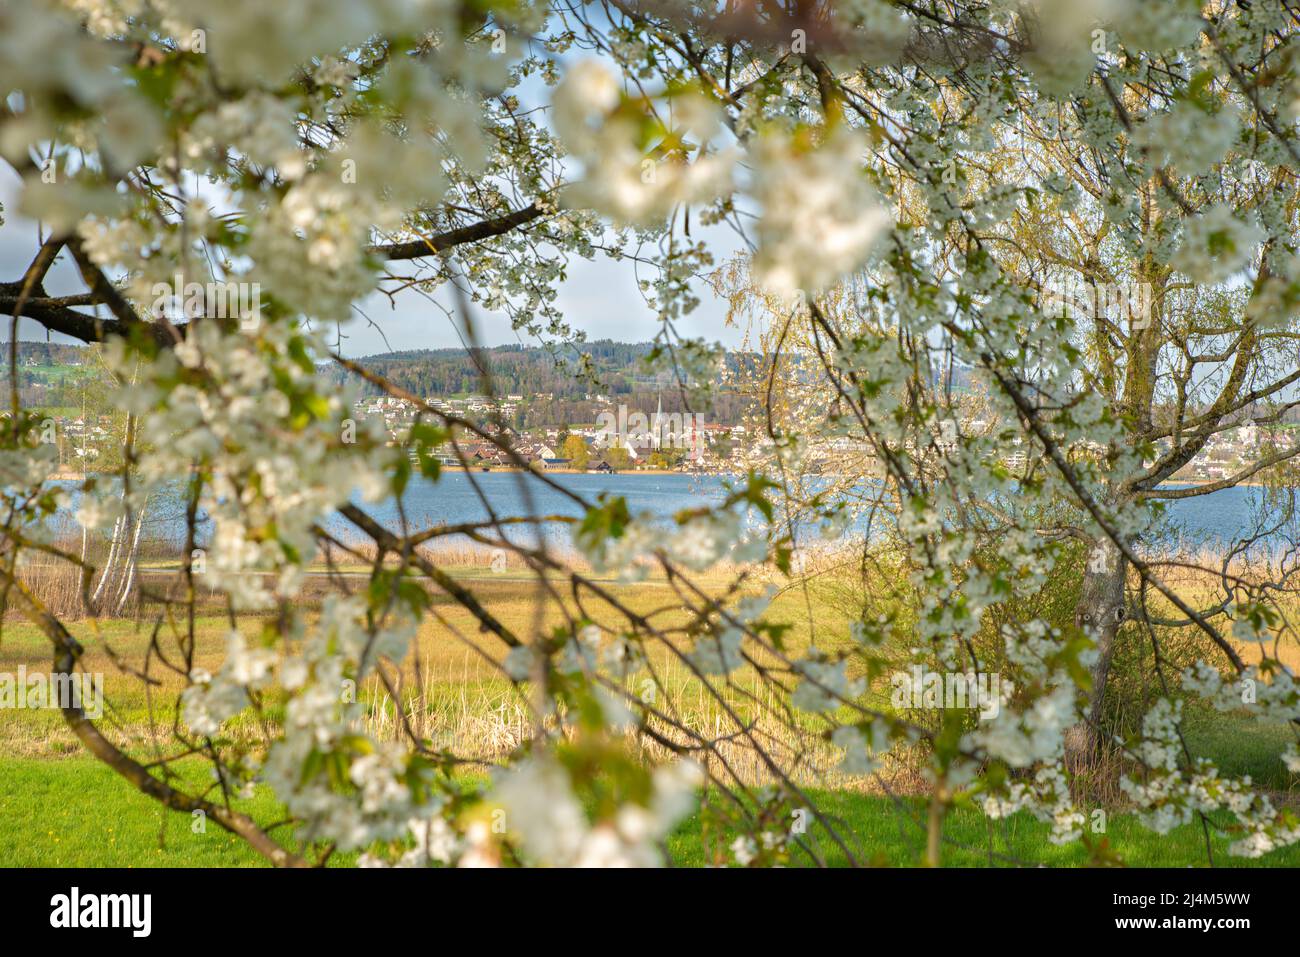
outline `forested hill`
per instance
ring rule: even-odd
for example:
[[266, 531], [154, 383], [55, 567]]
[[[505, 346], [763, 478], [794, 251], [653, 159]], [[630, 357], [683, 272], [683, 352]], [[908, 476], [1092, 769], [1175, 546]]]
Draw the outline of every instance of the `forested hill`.
[[[37, 341], [26, 341], [20, 340], [18, 344], [19, 361], [28, 366], [45, 367], [67, 366], [72, 367], [84, 364], [88, 355], [87, 347], [77, 344], [68, 344]], [[8, 355], [9, 343], [7, 341], [0, 343], [6, 356]], [[7, 377], [8, 371], [6, 366], [2, 372]]]
[[[480, 393], [483, 368], [490, 370], [496, 396], [520, 395], [530, 399], [545, 395], [556, 401], [589, 401], [589, 397], [604, 396], [619, 401], [664, 393], [665, 411], [676, 411], [676, 390], [671, 372], [650, 373], [646, 359], [654, 347], [650, 342], [631, 343], [602, 339], [571, 347], [547, 348], [514, 344], [470, 351], [458, 348], [393, 351], [362, 357], [358, 361], [394, 384], [421, 397], [454, 397]], [[92, 358], [95, 349], [78, 345], [25, 341], [18, 343], [22, 386], [58, 387], [69, 375], [93, 373], [99, 366]], [[744, 367], [748, 375], [727, 377], [733, 382], [738, 378], [763, 379], [763, 359], [755, 353], [728, 353], [726, 361], [732, 374]], [[322, 362], [319, 374], [341, 383], [350, 374], [340, 367]], [[960, 390], [969, 386], [969, 370], [959, 367], [952, 370], [953, 387]], [[380, 390], [372, 384], [360, 383], [364, 393], [377, 394]], [[8, 378], [8, 362], [0, 362], [0, 382]], [[583, 354], [590, 356], [590, 373], [583, 376]], [[716, 392], [734, 396], [734, 391], [718, 382]], [[35, 401], [50, 402], [54, 397], [41, 395]], [[786, 362], [798, 363], [800, 357], [787, 355]], [[936, 383], [944, 373], [935, 370]]]
[[579, 400], [589, 394], [626, 395], [669, 386], [671, 379], [668, 375], [655, 376], [648, 373], [644, 360], [653, 348], [651, 343], [630, 343], [602, 340], [582, 343], [580, 352], [590, 354], [594, 380], [581, 375], [582, 361], [578, 349], [551, 350], [517, 345], [500, 346], [470, 352], [460, 349], [401, 351], [374, 355], [358, 360], [375, 373], [422, 397], [461, 395], [480, 391], [482, 367], [491, 371], [494, 392], [499, 395], [517, 394], [528, 397], [549, 394], [556, 399]]

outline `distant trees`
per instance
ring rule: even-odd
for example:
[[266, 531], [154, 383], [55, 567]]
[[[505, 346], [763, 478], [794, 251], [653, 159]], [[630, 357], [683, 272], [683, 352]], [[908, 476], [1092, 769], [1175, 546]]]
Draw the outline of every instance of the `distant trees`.
[[580, 435], [570, 434], [563, 442], [561, 453], [562, 457], [569, 459], [574, 469], [585, 470], [591, 458], [591, 454], [586, 442]]
[[652, 468], [669, 469], [674, 468], [684, 459], [684, 451], [679, 449], [665, 448], [654, 452], [648, 457], [648, 463]]
[[[626, 343], [604, 340], [579, 346], [589, 355], [592, 377], [581, 375], [581, 360], [540, 347], [501, 346], [469, 352], [462, 349], [396, 351], [365, 358], [366, 365], [395, 386], [423, 397], [475, 394], [481, 390], [482, 369], [490, 371], [493, 390], [499, 396], [518, 394], [529, 400], [525, 415], [512, 424], [523, 429], [593, 422], [602, 406], [588, 396], [598, 395], [649, 412], [662, 400], [665, 412], [705, 412], [716, 422], [739, 422], [750, 410], [753, 401], [721, 381], [708, 397], [707, 408], [686, 408], [683, 398], [669, 376], [649, 373], [642, 361], [652, 348], [652, 343]], [[740, 353], [726, 357], [731, 374], [752, 360]], [[335, 368], [320, 374], [342, 384], [345, 375]], [[369, 386], [366, 391], [377, 395], [379, 387]], [[538, 396], [549, 396], [545, 401], [532, 401]]]

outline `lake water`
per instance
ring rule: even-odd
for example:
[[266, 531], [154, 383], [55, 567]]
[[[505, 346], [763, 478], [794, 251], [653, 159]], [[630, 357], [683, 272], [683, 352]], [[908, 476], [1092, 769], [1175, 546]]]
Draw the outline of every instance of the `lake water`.
[[[485, 520], [489, 517], [484, 498], [501, 517], [529, 514], [520, 485], [526, 481], [532, 497], [532, 514], [581, 516], [583, 510], [567, 496], [522, 473], [498, 472], [479, 473], [445, 472], [436, 483], [414, 477], [404, 499], [406, 516], [414, 530], [436, 523], [453, 524]], [[1282, 510], [1267, 506], [1262, 488], [1237, 487], [1167, 503], [1167, 540], [1185, 548], [1215, 548], [1249, 533], [1253, 529], [1277, 524]], [[555, 474], [547, 478], [593, 502], [599, 494], [624, 495], [632, 512], [646, 511], [665, 519], [683, 509], [718, 503], [726, 496], [725, 477], [680, 474]], [[147, 530], [150, 537], [183, 539], [183, 516], [178, 503], [154, 503]], [[395, 501], [366, 505], [367, 510], [385, 525], [396, 530], [401, 523]], [[326, 524], [336, 534], [351, 537], [352, 525], [338, 515]], [[75, 530], [70, 513], [55, 521], [62, 531]], [[1275, 545], [1292, 537], [1293, 528], [1274, 533], [1271, 540]], [[567, 533], [555, 525], [546, 533], [557, 541], [567, 541]], [[515, 534], [528, 535], [522, 527]]]
[[[1263, 521], [1265, 528], [1277, 524], [1281, 510], [1268, 508], [1262, 488], [1238, 487], [1168, 502], [1163, 541], [1185, 549], [1216, 548], [1252, 533]], [[582, 474], [552, 474], [549, 479], [593, 502], [598, 494], [624, 495], [632, 512], [648, 511], [664, 519], [683, 509], [719, 503], [727, 496], [724, 477], [650, 473], [604, 475]], [[437, 483], [413, 482], [405, 498], [406, 514], [413, 527], [438, 522], [451, 524], [487, 520], [488, 513], [465, 472], [445, 473]], [[499, 516], [527, 514], [520, 492], [520, 473], [475, 473], [471, 478]], [[582, 509], [564, 495], [537, 481], [529, 481], [535, 514], [582, 515]], [[394, 502], [367, 506], [372, 515], [389, 527], [396, 527], [399, 520]], [[340, 518], [332, 527], [344, 533], [351, 527]], [[1288, 535], [1274, 533], [1271, 537], [1275, 544]]]

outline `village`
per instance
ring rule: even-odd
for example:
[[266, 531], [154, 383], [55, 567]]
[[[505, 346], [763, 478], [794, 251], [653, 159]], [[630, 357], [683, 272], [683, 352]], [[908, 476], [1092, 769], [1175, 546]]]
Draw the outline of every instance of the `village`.
[[[604, 396], [594, 397], [604, 408], [593, 423], [575, 423], [564, 426], [518, 429], [509, 424], [525, 400], [523, 395], [513, 394], [498, 398], [475, 396], [464, 398], [430, 397], [427, 406], [476, 424], [499, 442], [462, 436], [438, 449], [438, 459], [443, 466], [491, 470], [517, 468], [520, 461], [535, 470], [603, 473], [647, 470], [697, 472], [728, 471], [734, 451], [749, 441], [747, 426], [710, 423], [699, 413], [664, 413], [661, 400], [654, 413], [631, 411]], [[392, 445], [406, 445], [410, 428], [420, 411], [416, 403], [406, 399], [385, 396], [359, 400], [354, 408], [356, 418], [382, 417]]]
[[[477, 426], [495, 442], [466, 430], [436, 451], [441, 466], [487, 471], [519, 468], [521, 464], [540, 471], [603, 473], [653, 471], [716, 473], [743, 470], [745, 459], [768, 448], [772, 441], [762, 428], [752, 424], [711, 422], [701, 413], [664, 412], [661, 400], [653, 411], [634, 410], [603, 395], [589, 396], [598, 412], [594, 421], [531, 427], [519, 425], [529, 404], [549, 397], [510, 394], [499, 397], [428, 397], [426, 406]], [[1250, 419], [1210, 436], [1200, 454], [1171, 477], [1174, 482], [1205, 483], [1224, 481], [1246, 468], [1262, 449], [1286, 444], [1295, 424], [1263, 424]], [[58, 444], [60, 466], [77, 471], [96, 470], [121, 457], [122, 415], [86, 412], [82, 414], [53, 414], [46, 420], [48, 432]], [[405, 446], [421, 408], [414, 401], [388, 396], [358, 399], [352, 410], [356, 421], [381, 419], [390, 445]], [[875, 473], [873, 451], [860, 441], [832, 436], [810, 451], [807, 461], [809, 471]], [[934, 436], [938, 448], [996, 431], [996, 424], [982, 417], [962, 416], [961, 422], [941, 423]], [[1013, 439], [999, 459], [1014, 475], [1025, 471], [1030, 460], [1019, 437]], [[1156, 444], [1157, 456], [1168, 446], [1167, 438]]]

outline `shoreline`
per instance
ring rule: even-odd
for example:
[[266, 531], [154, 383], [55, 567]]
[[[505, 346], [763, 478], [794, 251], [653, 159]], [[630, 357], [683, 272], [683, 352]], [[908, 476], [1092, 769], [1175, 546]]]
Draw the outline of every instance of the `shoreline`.
[[[723, 471], [683, 471], [667, 469], [619, 470], [608, 472], [559, 468], [535, 469], [527, 469], [515, 467], [467, 468], [459, 466], [440, 466], [443, 473], [470, 474], [500, 474], [581, 475], [631, 477], [660, 477], [674, 475], [683, 475], [695, 477], [708, 476], [738, 476], [743, 473]], [[116, 472], [78, 471], [58, 470], [49, 477], [55, 481], [73, 481], [108, 475], [116, 475]]]
[[[609, 472], [563, 468], [527, 469], [509, 466], [494, 466], [486, 469], [457, 466], [442, 466], [442, 471], [447, 473], [476, 474], [525, 474], [534, 473], [544, 475], [583, 475], [629, 477], [659, 477], [677, 475], [696, 477], [740, 477], [743, 473], [725, 470], [628, 469]], [[65, 469], [59, 469], [49, 477], [54, 481], [74, 481], [118, 473], [89, 470], [84, 472]], [[1171, 479], [1162, 483], [1156, 488], [1198, 487], [1212, 484], [1221, 480], [1202, 478]], [[1264, 482], [1251, 479], [1235, 483], [1227, 488], [1238, 487], [1258, 488], [1266, 486]], [[881, 481], [878, 477], [869, 481]]]

